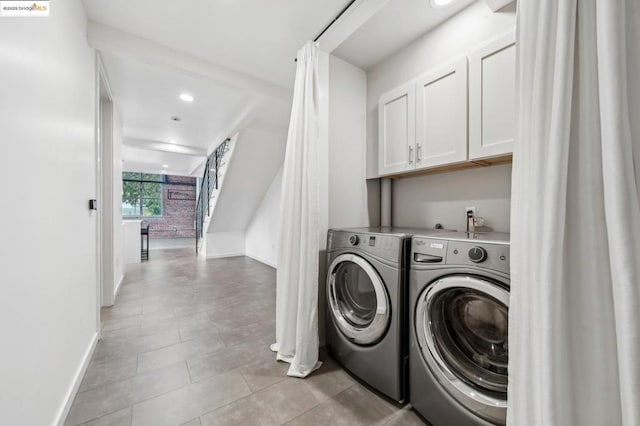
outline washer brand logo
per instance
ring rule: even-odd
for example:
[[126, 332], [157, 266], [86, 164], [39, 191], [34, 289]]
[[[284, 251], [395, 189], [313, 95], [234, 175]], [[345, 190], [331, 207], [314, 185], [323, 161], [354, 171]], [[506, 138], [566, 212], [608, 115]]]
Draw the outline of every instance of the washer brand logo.
[[50, 10], [50, 2], [46, 0], [44, 1], [0, 1], [0, 17], [44, 17], [49, 16]]

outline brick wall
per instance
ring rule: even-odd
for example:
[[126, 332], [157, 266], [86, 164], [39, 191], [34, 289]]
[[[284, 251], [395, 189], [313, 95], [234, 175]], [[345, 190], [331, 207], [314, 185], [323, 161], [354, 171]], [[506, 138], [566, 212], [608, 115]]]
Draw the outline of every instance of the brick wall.
[[[163, 217], [159, 218], [143, 218], [143, 224], [149, 224], [150, 238], [175, 238], [188, 237], [195, 238], [195, 232], [194, 228], [196, 199], [191, 199], [187, 200], [178, 198], [185, 198], [188, 194], [189, 198], [195, 198], [196, 186], [196, 178], [177, 176], [166, 176], [168, 182], [163, 185]], [[187, 184], [191, 185], [179, 185], [178, 183]]]

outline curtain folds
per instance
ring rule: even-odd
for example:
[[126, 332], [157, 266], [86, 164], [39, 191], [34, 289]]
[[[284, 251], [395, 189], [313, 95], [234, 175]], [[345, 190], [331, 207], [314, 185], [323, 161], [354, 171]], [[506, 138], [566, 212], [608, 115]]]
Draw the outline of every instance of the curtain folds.
[[520, 0], [518, 5], [517, 104], [518, 134], [513, 160], [510, 329], [509, 396], [507, 423], [513, 426], [617, 425], [640, 426], [640, 122], [640, 31], [640, 0]]
[[318, 54], [316, 45], [308, 41], [298, 53], [293, 102], [283, 172], [280, 227], [278, 250], [276, 317], [276, 342], [270, 348], [277, 353], [277, 359], [291, 363], [288, 376], [305, 377], [319, 367], [318, 306], [319, 232], [319, 191], [318, 158], [319, 121]]

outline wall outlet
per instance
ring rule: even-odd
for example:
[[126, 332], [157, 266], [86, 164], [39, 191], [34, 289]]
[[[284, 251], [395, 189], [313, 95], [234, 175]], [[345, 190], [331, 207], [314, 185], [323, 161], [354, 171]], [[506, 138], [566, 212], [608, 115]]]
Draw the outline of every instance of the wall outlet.
[[471, 210], [473, 213], [474, 218], [476, 215], [477, 217], [476, 211], [476, 207], [474, 206], [470, 206], [472, 207], [466, 207], [465, 210], [465, 216], [467, 212]]

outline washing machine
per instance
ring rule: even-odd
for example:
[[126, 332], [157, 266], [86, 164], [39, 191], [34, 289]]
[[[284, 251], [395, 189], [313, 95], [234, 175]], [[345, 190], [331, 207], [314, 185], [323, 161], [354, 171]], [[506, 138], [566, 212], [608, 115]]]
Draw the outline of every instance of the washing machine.
[[389, 228], [360, 228], [356, 229], [333, 229], [328, 232], [327, 251], [327, 271], [326, 294], [327, 300], [326, 343], [330, 354], [347, 370], [362, 382], [393, 400], [402, 403], [407, 402], [408, 334], [407, 289], [408, 259], [411, 235], [404, 230]]
[[506, 421], [508, 370], [509, 247], [509, 235], [502, 233], [470, 234], [463, 233], [445, 233], [436, 235], [413, 236], [411, 247], [409, 280], [410, 330], [409, 374], [411, 403], [414, 409], [433, 426], [477, 426], [504, 425]]

